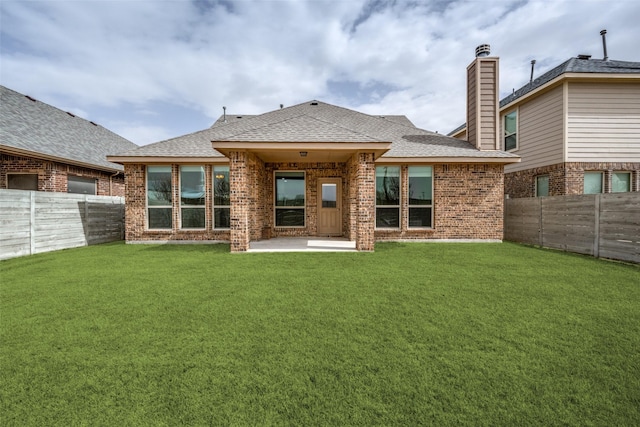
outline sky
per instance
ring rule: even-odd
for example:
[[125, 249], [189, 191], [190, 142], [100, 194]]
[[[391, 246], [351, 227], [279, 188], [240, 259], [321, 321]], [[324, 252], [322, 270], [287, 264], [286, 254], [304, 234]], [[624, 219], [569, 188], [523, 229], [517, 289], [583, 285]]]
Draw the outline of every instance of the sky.
[[373, 115], [406, 115], [417, 127], [446, 134], [465, 121], [466, 66], [474, 59], [476, 45], [491, 44], [491, 55], [500, 57], [500, 92], [501, 98], [529, 82], [532, 59], [536, 60], [534, 77], [581, 53], [600, 59], [604, 56], [600, 30], [607, 29], [607, 51], [610, 59], [640, 62], [640, 1], [634, 0], [459, 0], [437, 1], [323, 0], [218, 1], [208, 0], [0, 0], [0, 84], [99, 124], [141, 146], [207, 128], [227, 109], [227, 115], [259, 114], [315, 99]]

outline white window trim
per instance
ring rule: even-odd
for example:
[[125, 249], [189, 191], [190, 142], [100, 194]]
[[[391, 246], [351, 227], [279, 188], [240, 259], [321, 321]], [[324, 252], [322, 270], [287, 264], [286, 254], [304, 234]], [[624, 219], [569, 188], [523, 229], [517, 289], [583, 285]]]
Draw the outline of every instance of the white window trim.
[[[308, 197], [307, 192], [307, 182], [306, 171], [302, 170], [273, 170], [273, 197], [272, 201], [273, 205], [273, 220], [274, 228], [279, 229], [303, 229], [307, 227], [306, 221], [307, 219], [307, 211], [308, 213], [307, 204]], [[276, 177], [277, 173], [281, 173], [284, 172], [290, 172], [303, 173], [304, 181], [304, 205], [301, 207], [280, 207], [276, 206], [277, 188], [277, 181]], [[304, 213], [303, 218], [304, 222], [302, 226], [280, 226], [276, 225], [276, 210], [284, 208], [303, 209]]]
[[[148, 187], [149, 182], [148, 177], [149, 166], [156, 167], [156, 166], [163, 167], [169, 167], [171, 179], [172, 184], [173, 182], [173, 169], [172, 165], [162, 164], [154, 165], [145, 165], [145, 231], [161, 231], [165, 232], [173, 230], [174, 226], [173, 215], [173, 184], [172, 187], [172, 203], [168, 206], [149, 206], [148, 201], [149, 200], [148, 193], [149, 190]], [[171, 220], [172, 225], [171, 228], [149, 228], [149, 209], [157, 209], [171, 209], [172, 221]]]
[[199, 231], [206, 230], [206, 190], [204, 191], [205, 197], [205, 202], [202, 206], [196, 205], [183, 206], [188, 209], [205, 209], [205, 216], [204, 226], [196, 228], [191, 227], [189, 228], [183, 228], [182, 223], [182, 211], [183, 207], [182, 202], [182, 188], [181, 184], [182, 176], [182, 166], [196, 166], [204, 168], [203, 172], [205, 184], [206, 189], [206, 165], [180, 165], [178, 168], [178, 186], [179, 192], [178, 196], [179, 212], [179, 229], [183, 231]]
[[408, 202], [407, 209], [407, 219], [409, 218], [409, 211], [412, 207], [417, 208], [431, 208], [431, 226], [411, 226], [407, 220], [407, 229], [416, 230], [430, 230], [434, 229], [434, 207], [433, 209], [434, 201], [434, 169], [433, 165], [426, 164], [422, 165], [411, 165], [407, 167], [407, 192], [408, 194], [409, 188], [409, 184], [410, 174], [409, 170], [412, 166], [427, 167], [431, 168], [431, 205], [410, 205], [409, 202], [410, 199], [407, 194], [407, 198]]
[[212, 207], [211, 218], [212, 229], [217, 230], [230, 230], [230, 227], [215, 227], [215, 209], [219, 209], [226, 208], [231, 209], [231, 205], [229, 200], [229, 205], [215, 205], [215, 171], [216, 167], [225, 166], [228, 168], [229, 178], [229, 186], [230, 184], [230, 165], [213, 165], [211, 169], [212, 197], [211, 203]]
[[[400, 190], [399, 199], [398, 205], [381, 205], [380, 208], [382, 209], [389, 208], [387, 209], [398, 208], [399, 220], [398, 227], [377, 227], [377, 212], [378, 208], [377, 201], [377, 194], [376, 195], [376, 201], [374, 204], [374, 224], [376, 230], [391, 230], [396, 231], [402, 229], [402, 206], [404, 193], [401, 191], [402, 185], [402, 180], [403, 176], [402, 169], [402, 165], [396, 164], [381, 165], [379, 166], [390, 167], [398, 167], [399, 169]], [[374, 170], [374, 180], [375, 188], [376, 194], [377, 192], [377, 177], [375, 174], [375, 168]]]

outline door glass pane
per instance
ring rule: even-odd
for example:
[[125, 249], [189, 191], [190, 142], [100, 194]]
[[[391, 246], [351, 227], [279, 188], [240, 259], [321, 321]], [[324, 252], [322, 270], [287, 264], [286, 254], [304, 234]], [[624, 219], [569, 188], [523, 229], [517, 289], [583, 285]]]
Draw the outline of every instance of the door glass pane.
[[322, 208], [337, 208], [337, 201], [336, 194], [337, 184], [329, 183], [325, 184], [322, 184]]
[[584, 194], [595, 194], [602, 193], [602, 172], [584, 172]]
[[623, 172], [621, 173], [613, 173], [612, 178], [612, 192], [630, 192], [631, 174], [628, 172]]

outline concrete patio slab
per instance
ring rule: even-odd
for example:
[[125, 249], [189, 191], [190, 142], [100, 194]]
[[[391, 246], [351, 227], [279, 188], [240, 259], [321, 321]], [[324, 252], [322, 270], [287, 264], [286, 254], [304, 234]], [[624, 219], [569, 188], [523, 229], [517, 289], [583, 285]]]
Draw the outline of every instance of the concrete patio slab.
[[250, 246], [247, 252], [356, 252], [356, 242], [343, 238], [315, 237], [293, 237], [291, 238], [275, 238], [266, 240], [250, 242]]

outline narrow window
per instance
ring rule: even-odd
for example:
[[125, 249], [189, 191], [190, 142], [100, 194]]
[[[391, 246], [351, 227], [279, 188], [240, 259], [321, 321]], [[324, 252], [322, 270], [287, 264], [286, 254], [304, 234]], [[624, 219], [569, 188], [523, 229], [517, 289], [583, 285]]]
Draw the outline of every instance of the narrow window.
[[147, 166], [147, 195], [148, 229], [172, 229], [172, 195], [171, 166]]
[[38, 174], [7, 174], [7, 188], [10, 189], [38, 191]]
[[616, 172], [612, 174], [612, 192], [616, 193], [617, 192], [631, 192], [631, 172]]
[[597, 194], [603, 192], [603, 172], [584, 172], [584, 194]]
[[275, 225], [278, 227], [305, 227], [305, 176], [304, 172], [275, 172]]
[[549, 195], [549, 176], [547, 175], [543, 175], [541, 176], [537, 176], [536, 179], [536, 197], [545, 197]]
[[506, 151], [513, 150], [517, 148], [517, 111], [512, 111], [514, 112], [509, 113], [504, 116], [504, 146]]
[[381, 228], [400, 228], [400, 166], [376, 166], [376, 227]]
[[68, 175], [67, 180], [67, 193], [83, 194], [94, 195], [96, 194], [96, 180], [92, 178], [87, 178], [76, 176]]
[[432, 166], [411, 166], [408, 168], [409, 182], [408, 194], [409, 210], [409, 227], [432, 227], [432, 195], [433, 189]]
[[205, 229], [205, 173], [204, 166], [180, 166], [180, 184], [181, 228], [186, 229]]
[[213, 202], [214, 224], [214, 228], [226, 229], [230, 228], [230, 191], [229, 170], [229, 166], [215, 166], [213, 169]]

